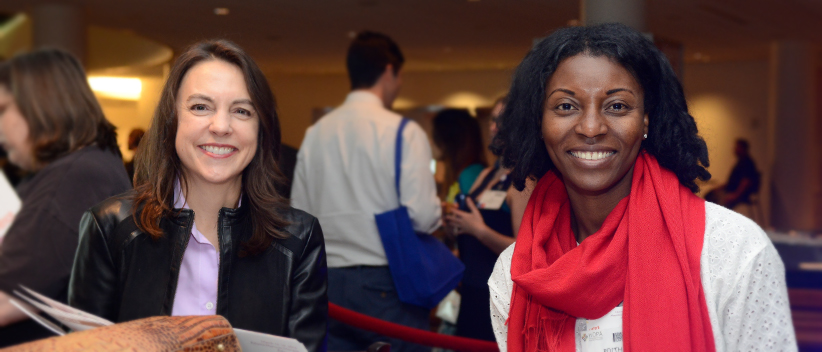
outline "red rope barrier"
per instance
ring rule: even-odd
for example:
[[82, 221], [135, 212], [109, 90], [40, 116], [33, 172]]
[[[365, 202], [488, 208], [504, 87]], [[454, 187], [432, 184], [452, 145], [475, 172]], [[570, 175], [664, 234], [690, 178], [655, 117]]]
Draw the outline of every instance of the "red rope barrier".
[[439, 334], [428, 331], [413, 328], [385, 321], [369, 316], [344, 308], [329, 302], [329, 313], [330, 317], [345, 324], [384, 335], [390, 337], [427, 346], [438, 347], [459, 351], [474, 352], [499, 352], [497, 344], [493, 342]]

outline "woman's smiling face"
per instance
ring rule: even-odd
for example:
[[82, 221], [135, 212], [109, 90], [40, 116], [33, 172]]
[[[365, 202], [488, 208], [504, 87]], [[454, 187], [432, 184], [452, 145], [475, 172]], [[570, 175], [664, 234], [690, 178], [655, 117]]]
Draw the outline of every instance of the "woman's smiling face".
[[598, 195], [617, 189], [626, 196], [630, 190], [632, 169], [639, 152], [643, 136], [648, 130], [648, 118], [644, 108], [644, 93], [642, 87], [624, 67], [604, 56], [593, 56], [583, 53], [563, 60], [547, 83], [546, 96], [542, 121], [542, 136], [549, 155], [557, 171], [563, 176], [566, 186], [581, 194]]
[[177, 97], [178, 128], [175, 140], [176, 150], [182, 164], [183, 171], [189, 180], [214, 184], [220, 184], [240, 179], [242, 172], [251, 161], [256, 153], [259, 118], [249, 95], [243, 74], [239, 67], [221, 60], [209, 60], [197, 64], [190, 69], [183, 78]]

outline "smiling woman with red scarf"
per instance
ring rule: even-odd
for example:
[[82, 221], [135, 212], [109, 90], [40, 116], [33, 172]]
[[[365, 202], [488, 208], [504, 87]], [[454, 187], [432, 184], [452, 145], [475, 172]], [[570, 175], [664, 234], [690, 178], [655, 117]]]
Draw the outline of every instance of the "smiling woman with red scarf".
[[539, 179], [526, 209], [516, 243], [501, 254], [490, 280], [492, 322], [501, 351], [757, 351], [796, 350], [782, 262], [764, 232], [749, 219], [696, 197], [696, 179], [709, 180], [707, 147], [688, 112], [682, 88], [667, 60], [643, 35], [622, 25], [609, 24], [561, 29], [537, 44], [520, 64], [514, 76], [509, 98], [493, 148], [511, 172], [515, 187], [522, 189], [527, 178]]

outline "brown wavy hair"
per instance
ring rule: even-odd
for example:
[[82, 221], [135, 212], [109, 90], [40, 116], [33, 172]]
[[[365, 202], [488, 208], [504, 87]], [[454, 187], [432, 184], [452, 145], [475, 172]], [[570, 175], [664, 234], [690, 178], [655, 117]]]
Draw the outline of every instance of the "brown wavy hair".
[[33, 150], [35, 170], [40, 168], [61, 157], [86, 146], [93, 145], [121, 156], [116, 139], [116, 129], [105, 117], [100, 106], [89, 85], [84, 70], [76, 58], [64, 51], [53, 49], [44, 49], [29, 53], [17, 55], [0, 64], [0, 84], [8, 89], [28, 126]]
[[267, 249], [273, 240], [289, 237], [283, 229], [288, 223], [282, 216], [282, 211], [288, 208], [286, 200], [276, 191], [284, 178], [278, 167], [281, 139], [281, 134], [274, 96], [265, 77], [250, 56], [232, 42], [223, 40], [197, 42], [180, 55], [174, 63], [164, 87], [150, 127], [138, 149], [135, 159], [135, 186], [133, 214], [138, 227], [155, 239], [164, 236], [159, 224], [161, 218], [173, 215], [175, 179], [180, 178], [182, 187], [187, 187], [180, 159], [176, 152], [175, 144], [178, 122], [176, 98], [183, 79], [188, 71], [199, 63], [212, 60], [221, 60], [237, 66], [243, 73], [247, 89], [259, 118], [258, 144], [255, 155], [242, 174], [243, 207], [249, 206], [253, 234], [250, 239], [242, 244], [241, 256], [258, 254]]
[[461, 171], [474, 164], [479, 164], [486, 168], [488, 164], [485, 156], [480, 124], [466, 109], [449, 108], [441, 111], [433, 119], [433, 142], [442, 153], [442, 158], [446, 165], [445, 180], [445, 190], [446, 194], [453, 183], [458, 181]]

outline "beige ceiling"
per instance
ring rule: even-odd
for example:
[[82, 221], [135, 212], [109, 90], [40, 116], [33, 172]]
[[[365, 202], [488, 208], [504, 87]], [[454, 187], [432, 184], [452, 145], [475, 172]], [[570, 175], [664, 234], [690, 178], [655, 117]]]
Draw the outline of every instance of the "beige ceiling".
[[[579, 18], [579, 1], [569, 0], [229, 0], [174, 1], [170, 0], [116, 1], [112, 0], [65, 0], [86, 9], [88, 24], [130, 31], [169, 46], [177, 52], [195, 40], [219, 37], [231, 39], [251, 53], [267, 73], [321, 72], [343, 72], [344, 53], [352, 30], [372, 29], [388, 33], [400, 44], [407, 58], [408, 70], [464, 70], [514, 67], [535, 39]], [[647, 0], [647, 30], [657, 37], [684, 43], [687, 62], [697, 58], [717, 61], [766, 59], [769, 42], [776, 40], [801, 40], [822, 43], [822, 1], [814, 0], [747, 1], [735, 0]], [[44, 0], [3, 0], [0, 4], [0, 12], [26, 11]], [[228, 7], [231, 13], [226, 16], [214, 15], [215, 7]]]

